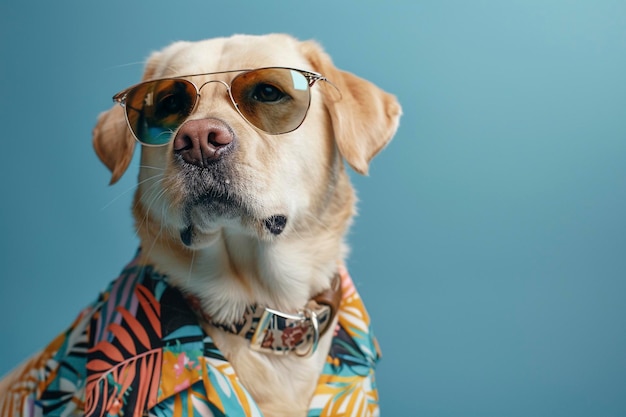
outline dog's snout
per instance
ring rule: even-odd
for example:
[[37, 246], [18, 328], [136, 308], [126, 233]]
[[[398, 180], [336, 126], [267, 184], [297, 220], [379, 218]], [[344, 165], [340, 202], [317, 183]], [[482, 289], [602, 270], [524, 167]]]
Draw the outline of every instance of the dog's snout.
[[194, 165], [202, 167], [212, 162], [219, 160], [232, 146], [235, 140], [235, 135], [226, 123], [217, 119], [209, 118], [211, 119], [204, 119], [188, 121], [181, 126], [174, 139], [173, 148], [174, 153], [179, 155], [187, 162]]

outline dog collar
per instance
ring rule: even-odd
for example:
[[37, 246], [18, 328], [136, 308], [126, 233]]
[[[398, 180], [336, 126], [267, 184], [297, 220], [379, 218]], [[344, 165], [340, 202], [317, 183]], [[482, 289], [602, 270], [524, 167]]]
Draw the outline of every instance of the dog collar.
[[331, 326], [340, 304], [342, 296], [340, 275], [336, 274], [332, 281], [330, 288], [318, 294], [309, 300], [304, 308], [294, 313], [285, 313], [269, 307], [257, 304], [249, 305], [241, 319], [235, 323], [224, 323], [216, 322], [202, 310], [200, 300], [191, 294], [186, 296], [190, 306], [202, 320], [222, 330], [245, 338], [250, 341], [250, 347], [254, 350], [265, 353], [286, 354], [292, 352], [299, 356], [308, 357], [316, 351], [319, 339]]

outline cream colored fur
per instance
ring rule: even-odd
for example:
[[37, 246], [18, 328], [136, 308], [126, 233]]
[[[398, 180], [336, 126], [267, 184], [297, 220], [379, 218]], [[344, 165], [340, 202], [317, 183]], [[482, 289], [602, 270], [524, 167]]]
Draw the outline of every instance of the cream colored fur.
[[[316, 71], [328, 78], [339, 91], [322, 81], [313, 86], [311, 104], [306, 120], [296, 131], [281, 135], [268, 135], [250, 126], [232, 107], [223, 85], [211, 82], [202, 89], [200, 102], [189, 119], [218, 118], [228, 124], [237, 137], [237, 148], [231, 156], [230, 176], [222, 181], [242, 200], [249, 211], [244, 215], [229, 219], [211, 216], [196, 207], [191, 215], [196, 233], [190, 248], [181, 243], [180, 231], [190, 222], [183, 214], [189, 193], [178, 163], [174, 160], [172, 145], [142, 148], [139, 181], [133, 209], [144, 260], [169, 276], [175, 285], [199, 298], [206, 313], [221, 322], [240, 319], [247, 304], [260, 303], [284, 311], [295, 311], [303, 307], [312, 296], [329, 287], [330, 281], [347, 254], [344, 237], [354, 214], [355, 195], [344, 166], [344, 160], [358, 172], [366, 174], [370, 160], [389, 142], [396, 130], [401, 110], [395, 98], [367, 81], [335, 68], [330, 59], [314, 41], [301, 42], [287, 35], [239, 36], [196, 42], [179, 42], [151, 55], [146, 66], [144, 79], [229, 70], [278, 66]], [[314, 356], [305, 359], [294, 355], [278, 356], [251, 351], [247, 339], [204, 325], [266, 416], [305, 416], [334, 332], [327, 332]], [[128, 167], [136, 143], [126, 126], [122, 107], [116, 106], [101, 115], [94, 130], [94, 146], [98, 155], [112, 173], [112, 183], [116, 182]], [[284, 231], [278, 237], [267, 231], [262, 220], [275, 214], [285, 215], [288, 220]], [[192, 78], [197, 85], [216, 76]], [[217, 78], [229, 82], [234, 74], [225, 74]]]

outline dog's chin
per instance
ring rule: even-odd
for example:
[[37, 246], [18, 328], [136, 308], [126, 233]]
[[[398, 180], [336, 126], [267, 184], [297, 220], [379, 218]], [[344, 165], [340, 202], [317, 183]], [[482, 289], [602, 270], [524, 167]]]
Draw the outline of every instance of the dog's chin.
[[275, 214], [268, 216], [261, 216], [253, 214], [241, 201], [232, 198], [205, 196], [186, 204], [184, 212], [185, 226], [179, 230], [180, 240], [182, 244], [191, 249], [200, 249], [212, 245], [224, 232], [228, 232], [240, 235], [244, 235], [264, 241], [272, 240], [283, 233], [287, 225], [288, 219], [287, 215], [281, 214]]
[[206, 167], [202, 168], [186, 163], [180, 158], [176, 158], [175, 162], [179, 169], [179, 175], [186, 190], [186, 200], [182, 205], [182, 213], [183, 227], [179, 230], [180, 240], [182, 244], [191, 249], [199, 249], [213, 244], [222, 233], [229, 233], [248, 236], [262, 241], [271, 240], [282, 234], [287, 226], [288, 215], [281, 213], [272, 213], [272, 209], [262, 208], [258, 198], [249, 195], [242, 187], [237, 185], [238, 174], [232, 169], [232, 161], [227, 158], [215, 162]]

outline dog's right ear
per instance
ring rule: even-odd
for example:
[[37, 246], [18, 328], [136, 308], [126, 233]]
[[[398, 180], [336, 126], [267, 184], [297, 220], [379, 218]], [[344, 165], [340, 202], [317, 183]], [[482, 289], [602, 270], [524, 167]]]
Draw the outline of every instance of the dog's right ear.
[[[117, 182], [127, 169], [132, 159], [136, 141], [135, 140], [127, 125], [124, 112], [126, 110], [121, 106], [116, 104], [109, 110], [100, 114], [96, 125], [93, 130], [93, 145], [96, 153], [105, 166], [111, 171], [112, 175], [110, 182], [111, 185]], [[153, 52], [148, 59], [142, 80], [148, 80], [154, 77], [161, 56], [161, 52]]]
[[135, 145], [135, 140], [128, 128], [125, 119], [124, 110], [120, 105], [116, 105], [107, 111], [100, 114], [96, 125], [93, 130], [93, 145], [96, 153], [105, 166], [111, 171], [112, 175], [110, 185], [116, 183], [127, 169], [132, 159]]

